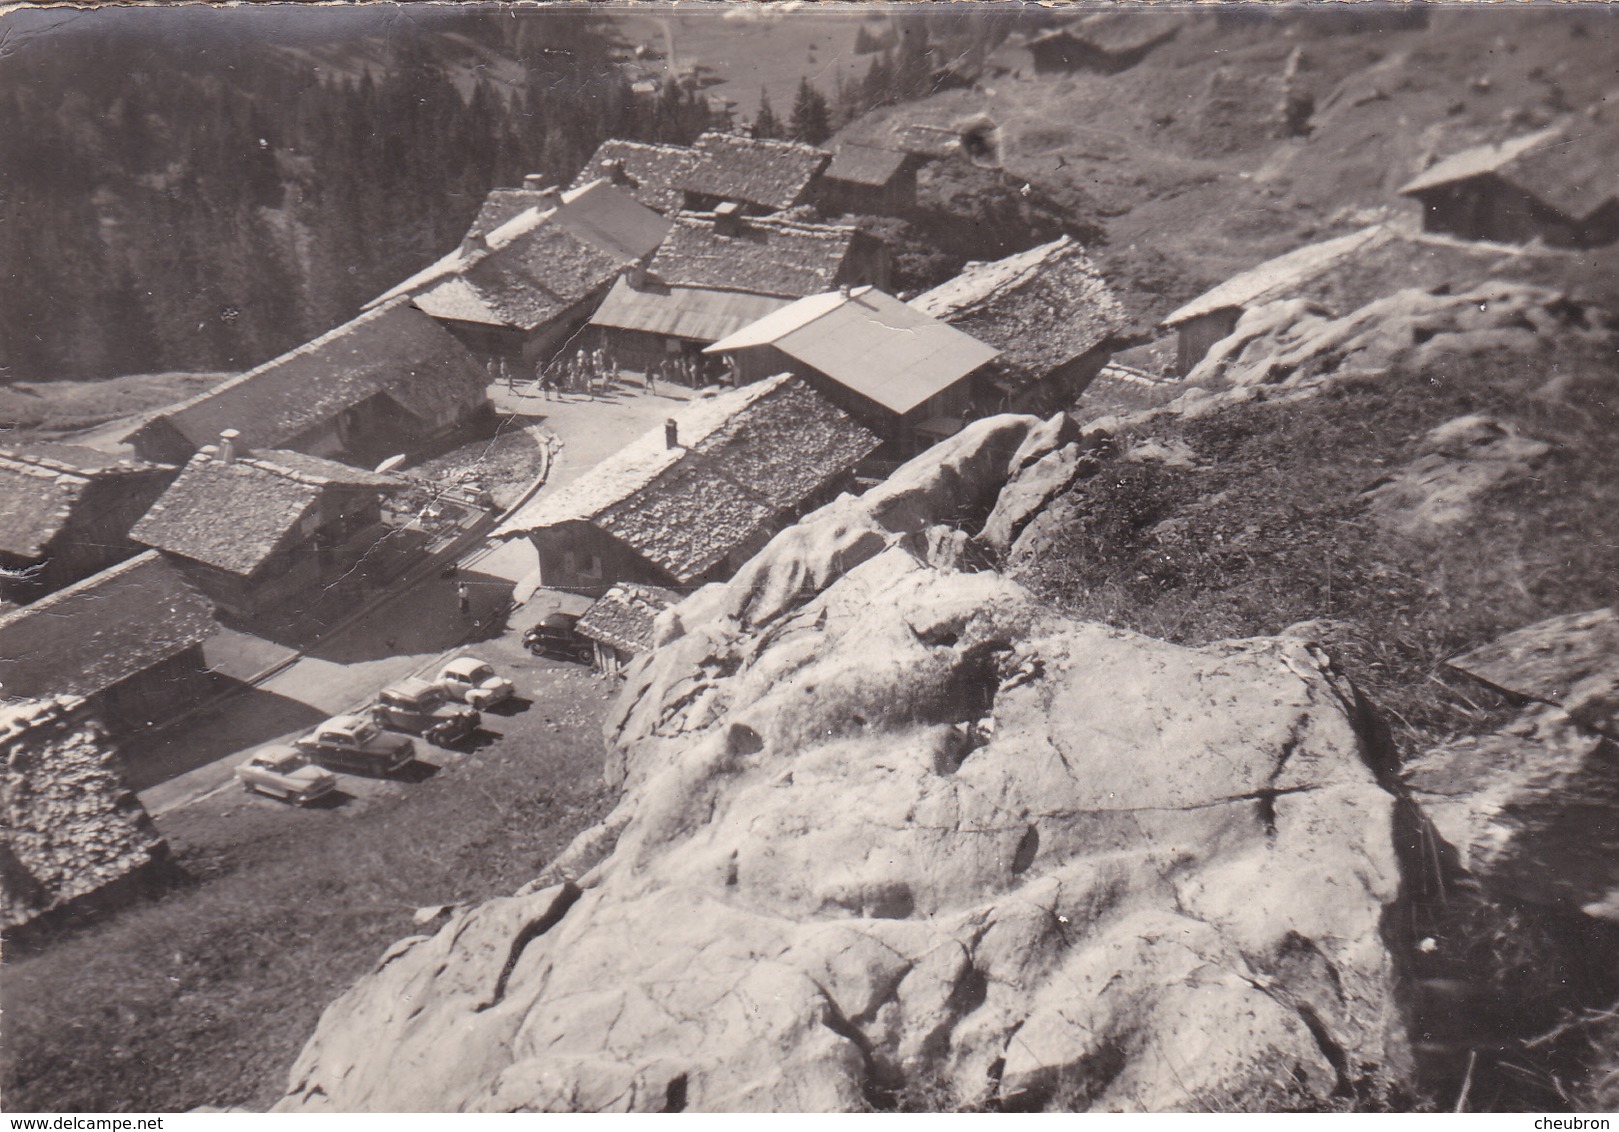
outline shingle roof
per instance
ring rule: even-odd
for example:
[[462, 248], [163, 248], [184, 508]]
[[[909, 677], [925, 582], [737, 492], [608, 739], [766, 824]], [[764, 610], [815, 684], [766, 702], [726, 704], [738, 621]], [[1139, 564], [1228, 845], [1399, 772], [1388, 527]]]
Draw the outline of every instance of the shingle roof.
[[700, 214], [679, 215], [649, 266], [650, 273], [666, 284], [705, 287], [797, 298], [835, 287], [859, 232], [852, 227], [800, 223], [772, 218], [739, 219], [732, 235], [721, 233], [715, 221]]
[[0, 617], [0, 696], [30, 698], [65, 694], [89, 696], [207, 639], [216, 629], [212, 605], [195, 591], [154, 551], [148, 551]]
[[1337, 238], [1301, 247], [1242, 272], [1171, 313], [1161, 323], [1168, 327], [1227, 308], [1242, 308], [1278, 297], [1326, 272], [1344, 258], [1393, 238], [1393, 231], [1382, 225], [1374, 225]]
[[409, 294], [418, 308], [434, 317], [530, 330], [545, 323], [610, 281], [620, 269], [653, 253], [668, 232], [669, 222], [602, 180], [563, 194], [557, 207], [549, 210], [528, 209], [488, 233], [485, 247], [463, 246], [387, 292], [374, 303]]
[[1435, 188], [1489, 174], [1508, 180], [1576, 220], [1583, 220], [1615, 197], [1619, 174], [1619, 127], [1583, 122], [1575, 125], [1566, 121], [1536, 132], [1496, 144], [1471, 147], [1436, 163], [1398, 190], [1402, 195], [1417, 195]]
[[798, 508], [825, 484], [848, 471], [879, 444], [875, 437], [811, 389], [785, 374], [692, 404], [676, 416], [680, 446], [667, 448], [662, 428], [651, 431], [553, 495], [543, 495], [496, 531], [497, 535], [521, 534], [571, 521], [593, 522], [684, 582], [696, 579], [734, 550], [766, 531], [777, 515]]
[[899, 150], [847, 143], [837, 149], [823, 175], [825, 179], [876, 187], [885, 186], [914, 158], [912, 154]]
[[579, 634], [627, 653], [638, 653], [650, 648], [657, 614], [679, 602], [679, 595], [657, 587], [634, 585], [613, 586], [583, 614], [575, 626]]
[[382, 490], [397, 484], [395, 479], [300, 454], [270, 450], [227, 463], [200, 453], [131, 531], [131, 537], [144, 544], [245, 577], [263, 565], [298, 527], [300, 520], [314, 508], [325, 487], [336, 485]]
[[469, 232], [476, 231], [486, 235], [530, 208], [547, 207], [552, 197], [543, 190], [508, 187], [500, 187], [489, 191], [475, 219], [469, 227]]
[[1002, 350], [1001, 364], [1039, 377], [1124, 332], [1130, 322], [1124, 307], [1088, 256], [1067, 234], [1055, 241], [997, 261], [969, 263], [958, 277], [912, 300], [910, 305]]
[[593, 325], [673, 336], [701, 342], [713, 342], [735, 332], [787, 304], [790, 300], [782, 297], [696, 287], [665, 287], [649, 283], [639, 289], [622, 277], [616, 282], [589, 322]]
[[1179, 31], [1178, 21], [1142, 12], [1099, 12], [1030, 38], [1028, 46], [1063, 39], [1086, 44], [1103, 53], [1119, 55], [1143, 50], [1174, 37]]
[[701, 135], [694, 146], [701, 159], [683, 178], [682, 187], [694, 193], [752, 204], [773, 210], [788, 209], [803, 199], [811, 183], [832, 157], [829, 152], [799, 143], [751, 138], [712, 132]]
[[166, 409], [131, 436], [164, 421], [197, 447], [214, 442], [225, 428], [239, 429], [245, 446], [256, 449], [281, 445], [378, 393], [386, 394], [416, 419], [434, 423], [453, 418], [469, 399], [482, 396], [489, 380], [486, 372], [457, 340], [427, 316], [399, 300], [373, 310], [210, 391]]
[[575, 189], [609, 174], [605, 163], [620, 162], [628, 182], [619, 186], [646, 207], [662, 212], [676, 211], [683, 202], [682, 183], [686, 175], [702, 158], [696, 151], [689, 147], [611, 139], [602, 143], [580, 172], [574, 184]]
[[905, 414], [998, 356], [1000, 351], [876, 289], [868, 287], [807, 297], [708, 347], [705, 352], [716, 353], [767, 344], [894, 413]]
[[27, 558], [39, 557], [69, 522], [73, 509], [89, 484], [87, 477], [60, 473], [25, 462], [0, 458], [0, 552]]

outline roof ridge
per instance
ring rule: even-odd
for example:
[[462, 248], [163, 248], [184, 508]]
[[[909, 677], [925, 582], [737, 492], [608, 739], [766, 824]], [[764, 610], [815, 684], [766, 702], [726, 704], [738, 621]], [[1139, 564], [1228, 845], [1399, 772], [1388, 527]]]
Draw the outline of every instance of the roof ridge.
[[136, 567], [163, 560], [157, 549], [149, 549], [134, 556], [44, 596], [29, 604], [0, 614], [0, 625], [19, 618], [23, 615], [40, 611], [58, 604], [68, 598], [90, 590], [112, 579], [134, 571]]
[[828, 156], [832, 156], [832, 152], [809, 144], [790, 140], [761, 138], [718, 131], [706, 131], [700, 135], [692, 148], [699, 148], [705, 139], [714, 139], [721, 140], [728, 144], [735, 144], [758, 149], [789, 151]]
[[288, 360], [309, 355], [318, 348], [338, 339], [342, 332], [354, 329], [408, 303], [408, 296], [400, 295], [371, 309], [362, 311], [359, 315], [296, 347], [274, 357], [231, 379], [192, 397], [164, 408], [152, 419], [169, 416], [184, 411], [246, 383], [250, 379]]

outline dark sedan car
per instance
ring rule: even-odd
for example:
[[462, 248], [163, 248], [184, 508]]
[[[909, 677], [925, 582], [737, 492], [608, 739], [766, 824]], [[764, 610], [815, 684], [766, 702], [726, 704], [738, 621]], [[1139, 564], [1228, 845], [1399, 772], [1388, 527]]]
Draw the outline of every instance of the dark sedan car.
[[532, 653], [589, 664], [593, 661], [594, 647], [590, 640], [578, 634], [576, 630], [580, 617], [571, 613], [553, 612], [527, 631], [522, 642]]
[[385, 732], [373, 721], [359, 716], [343, 715], [328, 720], [309, 734], [297, 740], [295, 746], [313, 761], [330, 769], [372, 775], [386, 775], [396, 772], [414, 760], [415, 744], [410, 738]]

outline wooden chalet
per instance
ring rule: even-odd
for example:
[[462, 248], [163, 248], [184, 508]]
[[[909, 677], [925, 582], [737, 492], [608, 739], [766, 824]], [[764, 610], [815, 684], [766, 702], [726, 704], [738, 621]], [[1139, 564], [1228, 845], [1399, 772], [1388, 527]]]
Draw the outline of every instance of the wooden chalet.
[[148, 551], [50, 594], [28, 606], [0, 615], [0, 699], [36, 699], [63, 696], [82, 697], [114, 731], [126, 732], [164, 721], [190, 706], [211, 685], [201, 644], [217, 631], [212, 603], [196, 591], [159, 553]]
[[759, 215], [783, 211], [812, 200], [821, 173], [833, 156], [829, 152], [803, 143], [746, 137], [734, 134], [711, 132], [701, 135], [693, 146], [699, 160], [681, 178], [685, 210], [710, 211], [727, 202], [736, 204], [745, 213]]
[[592, 641], [594, 648], [593, 668], [604, 674], [620, 674], [634, 656], [647, 650], [653, 645], [653, 632], [657, 615], [681, 601], [679, 595], [659, 587], [627, 584], [612, 587], [581, 616], [575, 627], [577, 633]]
[[1424, 230], [1463, 238], [1516, 244], [1538, 239], [1553, 247], [1590, 248], [1619, 241], [1619, 126], [1565, 123], [1494, 145], [1473, 147], [1440, 161], [1404, 185], [1399, 192], [1420, 202]]
[[1184, 376], [1192, 371], [1214, 344], [1230, 335], [1244, 312], [1259, 304], [1296, 296], [1299, 289], [1367, 247], [1393, 238], [1393, 233], [1384, 226], [1374, 225], [1340, 237], [1299, 248], [1240, 273], [1171, 313], [1160, 324], [1177, 334], [1177, 374]]
[[543, 191], [551, 207], [531, 206], [487, 233], [470, 232], [461, 247], [373, 301], [378, 304], [407, 297], [413, 306], [438, 322], [487, 366], [501, 362], [529, 376], [585, 324], [621, 271], [644, 262], [666, 237], [670, 222], [607, 182], [599, 180], [567, 192]]
[[819, 179], [815, 202], [824, 211], [832, 214], [849, 213], [879, 215], [902, 215], [916, 208], [917, 172], [929, 159], [926, 155], [909, 151], [848, 143], [839, 147]]
[[800, 297], [841, 285], [885, 281], [889, 271], [888, 251], [881, 242], [853, 227], [801, 223], [773, 217], [743, 217], [734, 205], [722, 205], [716, 214], [680, 214], [645, 271], [630, 271], [617, 281], [590, 320], [599, 341], [611, 346], [622, 367], [643, 370], [670, 356], [694, 353]]
[[791, 304], [707, 348], [708, 353], [726, 356], [740, 384], [786, 370], [799, 376], [882, 438], [890, 455], [908, 456], [959, 430], [981, 407], [974, 404], [974, 381], [1001, 351], [874, 288], [864, 287], [811, 296]]
[[488, 374], [455, 338], [403, 299], [396, 299], [209, 391], [166, 409], [126, 437], [143, 459], [182, 465], [228, 427], [239, 430], [244, 448], [280, 448], [372, 466], [395, 454], [416, 454], [450, 436], [477, 428], [493, 419], [487, 396]]
[[910, 306], [1000, 350], [1000, 358], [985, 372], [978, 398], [986, 410], [1047, 414], [1069, 408], [1116, 352], [1140, 340], [1128, 332], [1130, 321], [1122, 304], [1083, 249], [1066, 234], [1055, 241], [997, 261], [969, 263], [958, 277], [912, 300]]
[[178, 466], [155, 464], [71, 445], [38, 443], [0, 447], [0, 604], [24, 604], [91, 575], [139, 552], [139, 547], [128, 538], [130, 529], [180, 472]]
[[624, 582], [681, 591], [730, 577], [779, 530], [850, 485], [854, 467], [879, 445], [875, 436], [808, 386], [783, 374], [747, 387], [689, 402], [661, 428], [644, 435], [584, 475], [551, 493], [543, 493], [496, 530], [495, 538], [529, 537], [538, 552], [540, 585], [598, 597]]
[[363, 563], [384, 534], [380, 498], [401, 485], [397, 479], [295, 452], [270, 450], [254, 454], [234, 450], [230, 440], [200, 452], [130, 534], [135, 539], [158, 550], [227, 615], [241, 621], [285, 619], [305, 609], [327, 590], [351, 593], [356, 599], [378, 581]]

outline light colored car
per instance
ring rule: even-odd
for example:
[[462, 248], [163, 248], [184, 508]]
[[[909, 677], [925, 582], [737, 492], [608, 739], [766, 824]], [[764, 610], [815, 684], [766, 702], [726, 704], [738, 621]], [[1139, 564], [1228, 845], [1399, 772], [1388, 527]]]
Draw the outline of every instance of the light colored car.
[[331, 718], [294, 744], [313, 761], [332, 769], [375, 775], [386, 775], [396, 772], [414, 760], [415, 743], [406, 737], [385, 732], [371, 719], [353, 715], [343, 715]]
[[337, 777], [329, 771], [311, 764], [295, 747], [273, 745], [260, 749], [236, 769], [236, 774], [245, 789], [301, 805], [307, 804], [332, 792], [337, 787]]
[[511, 698], [516, 690], [511, 680], [499, 676], [490, 664], [475, 657], [463, 656], [450, 661], [439, 673], [436, 681], [455, 699], [482, 710]]

